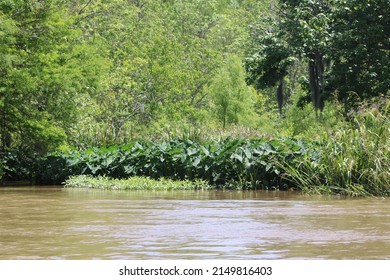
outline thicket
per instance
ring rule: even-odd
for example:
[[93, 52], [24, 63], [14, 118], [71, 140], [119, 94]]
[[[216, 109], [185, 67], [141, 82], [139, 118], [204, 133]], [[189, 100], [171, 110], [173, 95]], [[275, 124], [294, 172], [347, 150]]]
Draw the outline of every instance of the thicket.
[[[121, 144], [137, 139], [177, 136], [198, 129], [213, 130], [225, 126], [246, 124], [249, 117], [254, 117], [254, 92], [246, 84], [242, 58], [249, 33], [249, 24], [266, 11], [266, 1], [261, 1], [195, 0], [166, 1], [134, 0], [91, 1], [87, 0], [68, 1], [58, 0], [28, 0], [24, 1], [0, 1], [0, 155], [10, 148], [27, 149], [42, 155], [68, 146], [81, 148], [114, 144]], [[219, 78], [229, 72], [228, 77]]]

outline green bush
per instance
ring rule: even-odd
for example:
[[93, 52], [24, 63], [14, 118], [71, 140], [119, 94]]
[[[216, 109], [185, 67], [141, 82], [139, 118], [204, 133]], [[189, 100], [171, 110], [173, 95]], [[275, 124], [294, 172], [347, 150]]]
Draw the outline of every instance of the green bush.
[[9, 150], [3, 154], [2, 159], [0, 162], [0, 178], [6, 181], [15, 181], [20, 180], [33, 182], [37, 173], [37, 164], [41, 161], [41, 157], [35, 153], [30, 151], [20, 149], [22, 150]]

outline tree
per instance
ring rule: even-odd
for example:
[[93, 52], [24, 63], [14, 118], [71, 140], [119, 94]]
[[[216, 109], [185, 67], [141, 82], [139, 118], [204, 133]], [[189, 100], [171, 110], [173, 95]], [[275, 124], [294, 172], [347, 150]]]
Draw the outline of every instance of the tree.
[[258, 40], [259, 48], [257, 53], [246, 59], [246, 69], [248, 73], [247, 81], [258, 89], [263, 89], [277, 86], [276, 94], [276, 98], [278, 105], [279, 113], [281, 116], [284, 102], [284, 96], [283, 81], [288, 72], [289, 68], [293, 62], [292, 51], [282, 39], [281, 41], [276, 34], [268, 34]]
[[330, 15], [331, 10], [330, 1], [294, 0], [281, 0], [278, 6], [272, 8], [277, 9], [278, 21], [277, 25], [270, 28], [270, 32], [259, 40], [259, 52], [249, 59], [247, 67], [250, 73], [250, 82], [254, 78], [260, 86], [274, 86], [278, 84], [277, 94], [280, 113], [281, 109], [283, 88], [283, 79], [287, 74], [291, 65], [294, 60], [299, 60], [306, 63], [312, 101], [317, 117], [318, 111], [323, 109], [323, 103], [325, 84], [324, 76], [327, 57], [326, 57], [330, 33], [330, 24], [331, 20]]
[[6, 148], [11, 145], [12, 139], [11, 131], [15, 129], [13, 126], [12, 121], [16, 118], [13, 106], [9, 101], [11, 98], [10, 94], [7, 89], [7, 85], [11, 83], [5, 79], [9, 74], [10, 69], [17, 59], [15, 55], [17, 52], [15, 48], [10, 48], [16, 43], [16, 36], [19, 31], [16, 22], [3, 13], [0, 12], [0, 110], [1, 124], [0, 128], [1, 142], [1, 147], [0, 152], [4, 152]]
[[79, 30], [71, 28], [74, 18], [68, 14], [61, 2], [54, 1], [28, 1], [6, 2], [1, 4], [1, 29], [8, 33], [8, 39], [0, 41], [0, 48], [5, 50], [3, 58], [8, 62], [1, 66], [0, 89], [0, 113], [2, 117], [1, 142], [3, 151], [8, 148], [30, 149], [35, 152], [43, 154], [56, 148], [64, 142], [72, 126], [77, 110], [77, 98], [83, 92], [87, 92], [95, 86], [99, 67], [90, 67], [95, 63], [90, 63], [95, 57], [92, 49], [79, 42]]
[[336, 2], [334, 9], [333, 16], [334, 20], [330, 56], [332, 59], [332, 66], [330, 76], [330, 85], [331, 89], [338, 92], [340, 99], [345, 102], [345, 109], [348, 109], [347, 102], [355, 97], [362, 100], [377, 96], [389, 94], [390, 84], [390, 20], [389, 16], [390, 10], [390, 2], [386, 0], [379, 0], [375, 1], [365, 0], [353, 0], [347, 1], [341, 0]]
[[80, 1], [72, 1], [69, 8], [76, 18], [77, 27], [84, 30], [83, 37], [92, 45], [98, 45], [100, 54], [109, 61], [107, 71], [99, 83], [100, 87], [91, 98], [83, 102], [84, 118], [91, 121], [85, 122], [81, 117], [79, 123], [79, 139], [101, 140], [101, 143], [123, 142], [133, 137], [141, 137], [148, 133], [160, 134], [165, 128], [178, 130], [190, 127], [200, 126], [210, 101], [206, 88], [228, 55], [232, 53], [238, 54], [242, 51], [248, 31], [241, 21], [250, 22], [249, 12], [255, 14], [253, 10], [241, 8], [240, 4], [225, 0], [211, 1], [202, 0], [158, 1], [138, 1], [118, 0], [106, 2], [100, 1]]
[[[390, 2], [384, 0], [374, 1], [368, 0], [360, 1], [356, 0], [350, 1], [341, 0], [325, 1], [299, 0], [280, 0], [277, 7], [278, 22], [275, 26], [269, 26], [270, 34], [259, 36], [256, 53], [249, 57], [247, 66], [250, 82], [263, 87], [277, 85], [277, 81], [291, 70], [290, 66], [287, 62], [293, 57], [301, 63], [307, 64], [307, 80], [312, 102], [318, 119], [318, 112], [323, 110], [324, 100], [336, 92], [347, 108], [347, 101], [353, 97], [357, 97], [361, 101], [374, 96], [388, 95], [390, 84], [389, 66], [390, 62], [389, 47], [390, 21], [387, 15], [390, 11]], [[282, 92], [282, 87], [280, 82], [277, 92]]]
[[235, 124], [244, 123], [250, 119], [254, 120], [254, 108], [253, 106], [254, 102], [252, 92], [246, 84], [245, 79], [245, 74], [240, 57], [235, 56], [229, 56], [223, 66], [213, 79], [209, 89], [211, 93], [217, 119], [221, 122], [223, 130], [229, 124]]

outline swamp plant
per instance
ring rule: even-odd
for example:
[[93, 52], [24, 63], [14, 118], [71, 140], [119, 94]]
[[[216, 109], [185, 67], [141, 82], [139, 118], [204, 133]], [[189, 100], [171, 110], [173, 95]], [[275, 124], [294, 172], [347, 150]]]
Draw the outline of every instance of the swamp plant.
[[279, 162], [278, 164], [285, 172], [285, 177], [289, 179], [306, 192], [335, 193], [352, 196], [386, 196], [390, 195], [390, 129], [389, 118], [385, 116], [369, 113], [362, 117], [356, 118], [353, 124], [350, 128], [340, 129], [326, 135], [319, 148], [318, 158], [309, 153], [297, 159], [293, 163]]
[[200, 180], [188, 181], [190, 180], [174, 180], [163, 178], [157, 180], [146, 177], [135, 176], [127, 179], [116, 179], [103, 176], [94, 177], [89, 175], [80, 175], [76, 176], [72, 176], [66, 180], [65, 187], [74, 188], [85, 188], [109, 190], [162, 190], [166, 191], [177, 190], [207, 190], [212, 188], [207, 182]]
[[33, 157], [26, 159], [26, 154], [8, 152], [3, 160], [4, 180], [16, 179], [15, 174], [22, 174], [27, 178], [35, 178], [37, 183], [58, 184], [65, 182], [69, 185], [78, 187], [96, 185], [102, 188], [111, 188], [118, 185], [122, 189], [132, 189], [126, 186], [143, 186], [147, 189], [156, 187], [165, 189], [184, 188], [192, 189], [213, 187], [235, 189], [299, 189], [306, 193], [318, 193], [339, 194], [353, 196], [390, 196], [390, 129], [389, 116], [370, 113], [356, 118], [348, 127], [332, 130], [323, 136], [320, 142], [307, 142], [290, 138], [260, 139], [233, 139], [197, 141], [179, 139], [158, 143], [143, 141], [136, 141], [123, 145], [59, 152], [43, 157]]
[[276, 139], [269, 141], [261, 139], [254, 140], [240, 139], [227, 139], [219, 141], [194, 142], [190, 140], [174, 140], [157, 144], [150, 142], [135, 142], [120, 146], [113, 146], [105, 148], [94, 148], [83, 151], [74, 151], [54, 154], [46, 158], [41, 164], [42, 168], [38, 172], [40, 182], [60, 183], [72, 175], [82, 175], [105, 176], [113, 178], [127, 178], [135, 176], [149, 177], [154, 179], [165, 178], [176, 180], [194, 180], [199, 179], [207, 181], [210, 185], [239, 189], [270, 188], [280, 188], [284, 186], [280, 176], [280, 169], [273, 163], [277, 160], [289, 162], [295, 157], [301, 155], [307, 151], [307, 147], [303, 142], [290, 139]]

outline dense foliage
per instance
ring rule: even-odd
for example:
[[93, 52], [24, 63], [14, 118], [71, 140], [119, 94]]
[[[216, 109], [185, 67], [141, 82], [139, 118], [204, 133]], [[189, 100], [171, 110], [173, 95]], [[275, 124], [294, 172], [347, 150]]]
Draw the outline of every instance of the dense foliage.
[[280, 175], [280, 171], [275, 164], [276, 160], [289, 162], [296, 156], [305, 153], [309, 149], [300, 141], [295, 141], [290, 139], [265, 141], [261, 140], [239, 140], [228, 139], [221, 141], [211, 141], [204, 143], [194, 142], [190, 140], [178, 140], [156, 144], [149, 142], [135, 142], [121, 146], [113, 146], [98, 149], [94, 148], [83, 151], [73, 151], [65, 153], [53, 154], [42, 161], [42, 170], [38, 170], [39, 180], [52, 183], [62, 183], [68, 176], [81, 174], [119, 178], [126, 178], [134, 176], [146, 176], [152, 178], [169, 178], [177, 180], [187, 180], [201, 179], [219, 187], [239, 188], [276, 188], [283, 187]]
[[[372, 192], [374, 185], [388, 187], [388, 141], [389, 136], [390, 42], [390, 2], [386, 0], [339, 0], [323, 1], [301, 0], [118, 0], [106, 1], [74, 0], [0, 0], [0, 180], [62, 183], [69, 175], [90, 174], [123, 178], [136, 175], [155, 178], [202, 179], [219, 186], [231, 185], [239, 188], [282, 187], [286, 182], [305, 189], [305, 182], [294, 179], [294, 174], [308, 173], [310, 184], [329, 186], [335, 190], [366, 187], [374, 194], [385, 193], [384, 189]], [[375, 116], [374, 126], [367, 126], [362, 118], [367, 111]], [[370, 158], [364, 165], [354, 157]], [[334, 138], [343, 143], [341, 147], [334, 147]], [[352, 159], [353, 164], [342, 161], [341, 156]], [[369, 138], [365, 135], [379, 135], [379, 139]]]
[[253, 53], [247, 60], [248, 80], [260, 89], [277, 85], [279, 86], [277, 97], [280, 106], [282, 106], [284, 97], [284, 90], [283, 82], [293, 82], [297, 80], [296, 74], [300, 65], [307, 65], [305, 71], [300, 70], [304, 78], [299, 81], [304, 87], [309, 96], [306, 101], [311, 100], [316, 112], [324, 110], [325, 102], [335, 96], [344, 103], [346, 113], [355, 107], [357, 103], [374, 97], [388, 96], [390, 85], [390, 45], [389, 41], [390, 27], [390, 21], [388, 15], [390, 11], [390, 4], [387, 0], [382, 1], [360, 0], [356, 1], [334, 0], [330, 1], [294, 0], [279, 0], [275, 7], [277, 17], [269, 30], [257, 29], [253, 40]]
[[[221, 126], [219, 109], [223, 95], [239, 96], [234, 105], [229, 105], [229, 123], [241, 123], [245, 121], [237, 116], [243, 114], [241, 103], [252, 111], [250, 97], [252, 93], [245, 84], [245, 75], [241, 62], [245, 43], [249, 35], [249, 23], [256, 20], [258, 12], [265, 4], [261, 1], [245, 1], [240, 4], [234, 1], [220, 0], [213, 1], [199, 0], [161, 1], [138, 0], [92, 1], [83, 0], [75, 1], [49, 0], [8, 1], [1, 0], [0, 8], [0, 153], [10, 148], [27, 148], [42, 155], [68, 145], [80, 147], [120, 143], [136, 138], [153, 138], [182, 133], [203, 126], [206, 119], [211, 119], [210, 129]], [[240, 73], [238, 79], [233, 76], [222, 85], [214, 76], [230, 69]], [[223, 90], [217, 93], [214, 88]]]
[[[190, 188], [205, 187], [237, 189], [300, 189], [306, 192], [317, 193], [335, 193], [347, 195], [366, 195], [385, 196], [390, 195], [390, 122], [388, 117], [379, 114], [375, 110], [354, 121], [354, 126], [337, 130], [333, 130], [323, 136], [321, 141], [308, 143], [287, 138], [268, 140], [228, 139], [217, 141], [196, 142], [189, 140], [174, 140], [158, 143], [138, 141], [123, 145], [53, 153], [42, 158], [35, 154], [17, 153], [8, 153], [2, 163], [6, 179], [10, 180], [21, 178], [43, 183], [62, 183], [66, 180], [69, 185], [80, 187], [84, 182], [87, 186], [103, 188], [143, 188], [132, 183], [139, 182], [146, 186], [163, 187], [163, 182], [178, 188]], [[137, 178], [146, 177], [161, 181], [150, 181], [143, 179], [126, 180], [132, 177]], [[108, 178], [127, 179], [123, 181], [111, 180]], [[165, 179], [174, 180], [173, 184]], [[182, 179], [183, 184], [178, 183]], [[84, 175], [79, 177], [73, 175]]]

